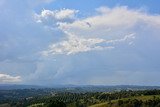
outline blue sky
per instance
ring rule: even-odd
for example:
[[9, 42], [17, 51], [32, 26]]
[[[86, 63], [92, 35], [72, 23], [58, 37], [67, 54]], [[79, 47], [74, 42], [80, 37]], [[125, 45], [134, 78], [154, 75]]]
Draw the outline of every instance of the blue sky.
[[7, 0], [1, 0], [0, 3], [0, 75], [0, 83], [3, 84], [7, 83], [18, 84], [54, 85], [55, 84], [75, 84], [80, 85], [82, 84], [99, 85], [160, 85], [159, 81], [160, 69], [160, 46], [160, 13], [159, 0], [102, 0], [33, 0], [13, 0], [15, 1]]

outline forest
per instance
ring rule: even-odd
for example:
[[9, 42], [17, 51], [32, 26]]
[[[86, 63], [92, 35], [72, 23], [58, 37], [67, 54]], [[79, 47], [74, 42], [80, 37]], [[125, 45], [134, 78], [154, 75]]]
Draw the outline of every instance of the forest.
[[76, 90], [71, 90], [63, 88], [60, 88], [56, 89], [25, 89], [5, 90], [0, 90], [0, 107], [160, 107], [160, 90], [156, 89], [144, 90], [123, 90], [103, 91], [88, 91], [76, 88]]

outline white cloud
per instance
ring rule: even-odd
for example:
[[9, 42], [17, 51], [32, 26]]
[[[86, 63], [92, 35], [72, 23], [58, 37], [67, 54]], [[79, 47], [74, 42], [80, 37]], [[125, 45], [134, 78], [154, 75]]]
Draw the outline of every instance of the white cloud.
[[73, 22], [76, 18], [75, 14], [79, 11], [78, 10], [64, 9], [59, 10], [55, 10], [51, 11], [52, 10], [45, 10], [45, 9], [40, 13], [42, 14], [35, 14], [34, 16], [36, 21], [44, 24], [45, 25], [50, 25], [50, 27], [54, 27], [58, 25], [58, 23], [62, 22], [66, 22], [70, 23], [68, 22]]
[[43, 54], [47, 55], [54, 54], [66, 54], [68, 55], [77, 53], [90, 51], [97, 50], [103, 50], [104, 48], [107, 49], [115, 48], [111, 46], [105, 47], [97, 46], [97, 44], [101, 43], [105, 40], [97, 38], [87, 39], [75, 37], [71, 37], [73, 38], [69, 38], [67, 41], [63, 41], [59, 43], [55, 44], [53, 44], [51, 45], [49, 50], [48, 51], [44, 51]]
[[79, 11], [78, 10], [64, 9], [61, 10], [56, 12], [55, 17], [55, 18], [59, 20], [70, 19], [74, 19], [75, 18], [75, 14]]
[[[136, 34], [133, 33], [129, 34], [120, 39], [112, 40], [106, 41], [106, 43], [116, 44], [122, 42], [128, 41], [135, 39], [135, 35]], [[132, 41], [130, 42], [128, 43], [130, 44], [132, 42], [134, 42]]]
[[[96, 37], [109, 38], [111, 38], [106, 36], [109, 35], [113, 37], [117, 35], [120, 35], [127, 34], [134, 30], [137, 26], [141, 26], [145, 25], [149, 27], [149, 26], [156, 27], [160, 28], [160, 16], [158, 15], [150, 15], [145, 12], [141, 10], [136, 10], [128, 9], [127, 7], [123, 6], [119, 7], [111, 8], [105, 7], [101, 7], [97, 9], [96, 8], [97, 14], [93, 16], [92, 16], [79, 20], [77, 20], [72, 23], [61, 23], [59, 27], [61, 29], [68, 32], [73, 33], [80, 36], [89, 37], [89, 36]], [[88, 25], [89, 23], [89, 27]]]
[[[50, 45], [50, 47], [48, 51], [43, 51], [42, 54], [48, 56], [48, 55], [61, 54], [68, 54], [66, 55], [74, 54], [82, 52], [93, 51], [98, 50], [113, 49], [115, 44], [121, 43], [122, 42], [129, 41], [135, 38], [134, 34], [131, 34], [127, 35], [120, 39], [111, 40], [107, 40], [98, 38], [89, 38], [87, 39], [79, 37], [75, 35], [71, 34], [67, 32], [65, 33], [67, 33], [69, 37], [68, 40], [57, 43]], [[101, 44], [104, 44], [104, 46], [101, 46]]]
[[[160, 16], [158, 15], [149, 14], [144, 11], [140, 10], [129, 9], [126, 7], [117, 7], [113, 8], [101, 7], [97, 9], [95, 14], [82, 19], [76, 19], [72, 22], [68, 23], [67, 21], [57, 21], [52, 23], [51, 28], [54, 23], [58, 23], [55, 27], [60, 29], [62, 36], [58, 36], [59, 38], [58, 42], [54, 42], [57, 40], [50, 41], [50, 46], [42, 53], [53, 57], [43, 57], [50, 60], [49, 64], [47, 61], [43, 64], [44, 68], [41, 68], [36, 71], [34, 78], [40, 75], [37, 81], [41, 80], [45, 76], [48, 82], [49, 78], [55, 82], [53, 83], [72, 83], [73, 81], [77, 83], [88, 83], [107, 84], [114, 83], [121, 84], [125, 84], [127, 79], [122, 78], [130, 74], [134, 74], [130, 78], [134, 78], [127, 83], [146, 83], [145, 78], [152, 74], [157, 74], [160, 68], [158, 64], [160, 62], [159, 58], [160, 50], [159, 46], [160, 44], [160, 36], [159, 38], [160, 30]], [[117, 71], [125, 71], [123, 75], [119, 75]], [[136, 71], [140, 72], [141, 76], [137, 76]], [[153, 80], [154, 76], [153, 75], [151, 85], [154, 81], [158, 82], [159, 81]], [[109, 79], [110, 81], [106, 83], [108, 77], [106, 77], [110, 75]], [[57, 61], [52, 61], [54, 57]], [[122, 77], [115, 80], [118, 76]], [[77, 54], [80, 53], [86, 53], [88, 54]], [[109, 48], [111, 50], [104, 51]], [[97, 51], [92, 53], [91, 51]], [[62, 53], [64, 55], [58, 55]], [[148, 71], [150, 73], [148, 76]], [[143, 75], [144, 79], [142, 80]], [[128, 73], [128, 71], [132, 71]]]
[[[86, 52], [88, 51], [109, 49], [114, 48], [114, 45], [122, 42], [129, 41], [129, 45], [133, 44], [132, 40], [136, 37], [135, 36], [136, 31], [132, 29], [134, 29], [138, 22], [149, 23], [148, 21], [150, 21], [154, 19], [156, 19], [154, 23], [158, 22], [157, 18], [160, 16], [150, 16], [144, 13], [143, 13], [139, 10], [130, 10], [126, 8], [128, 7], [117, 7], [112, 9], [105, 7], [101, 7], [97, 9], [96, 10], [97, 14], [95, 16], [91, 16], [83, 19], [75, 19], [75, 14], [79, 11], [75, 10], [66, 9], [50, 11], [51, 10], [43, 10], [40, 15], [36, 14], [37, 21], [46, 24], [47, 20], [51, 26], [52, 27], [59, 28], [60, 30], [66, 34], [67, 40], [59, 42], [60, 43], [53, 43], [50, 47], [48, 51], [44, 51], [43, 54], [47, 55], [52, 54], [68, 54], [66, 55], [82, 52]], [[74, 21], [67, 21], [70, 19], [74, 19]], [[101, 44], [105, 44], [105, 46], [101, 46]]]
[[[108, 48], [114, 48], [114, 45], [123, 42], [127, 41], [129, 45], [133, 45], [133, 39], [135, 39], [135, 34], [140, 32], [137, 32], [137, 26], [140, 27], [145, 27], [141, 29], [143, 29], [148, 27], [152, 27], [159, 28], [160, 26], [160, 16], [156, 16], [147, 14], [144, 12], [140, 10], [131, 10], [124, 6], [122, 7], [116, 7], [112, 9], [107, 7], [101, 7], [97, 9], [96, 8], [97, 14], [97, 15], [85, 18], [86, 19], [76, 20], [72, 23], [60, 22], [58, 27], [65, 33], [67, 34], [67, 36], [68, 40], [62, 41], [58, 43], [53, 43], [50, 47], [48, 51], [44, 51], [45, 54], [68, 54], [66, 55], [82, 52], [84, 52], [96, 50], [102, 50]], [[106, 45], [101, 47], [101, 43]], [[41, 14], [43, 15], [41, 16], [47, 16], [45, 15]]]
[[21, 81], [21, 77], [19, 76], [13, 76], [6, 74], [2, 74], [1, 72], [0, 77], [0, 83], [11, 83], [20, 82]]

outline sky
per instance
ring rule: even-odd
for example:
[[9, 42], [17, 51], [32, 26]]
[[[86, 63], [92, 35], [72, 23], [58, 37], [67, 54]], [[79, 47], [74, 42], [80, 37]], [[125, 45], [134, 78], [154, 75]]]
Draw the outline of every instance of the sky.
[[160, 86], [160, 56], [160, 9], [160, 0], [0, 0], [0, 84], [23, 84], [42, 85], [46, 86], [51, 85], [63, 85], [67, 84], [80, 85], [153, 85]]

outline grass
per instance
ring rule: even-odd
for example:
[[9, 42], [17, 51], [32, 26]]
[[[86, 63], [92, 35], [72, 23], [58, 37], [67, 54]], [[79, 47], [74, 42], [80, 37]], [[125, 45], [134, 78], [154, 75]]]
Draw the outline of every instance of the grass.
[[11, 107], [10, 104], [6, 103], [7, 104], [0, 104], [0, 107]]
[[27, 107], [43, 107], [44, 105], [44, 103], [36, 103], [38, 104], [34, 104]]
[[[145, 101], [152, 99], [153, 99], [154, 96], [157, 98], [160, 98], [160, 95], [148, 95], [146, 96], [136, 96], [128, 98], [124, 98], [110, 101], [113, 103], [115, 103], [119, 100], [123, 100], [124, 101], [130, 99], [135, 99]], [[104, 102], [106, 103], [101, 103], [90, 106], [91, 107], [109, 107], [108, 102]]]

